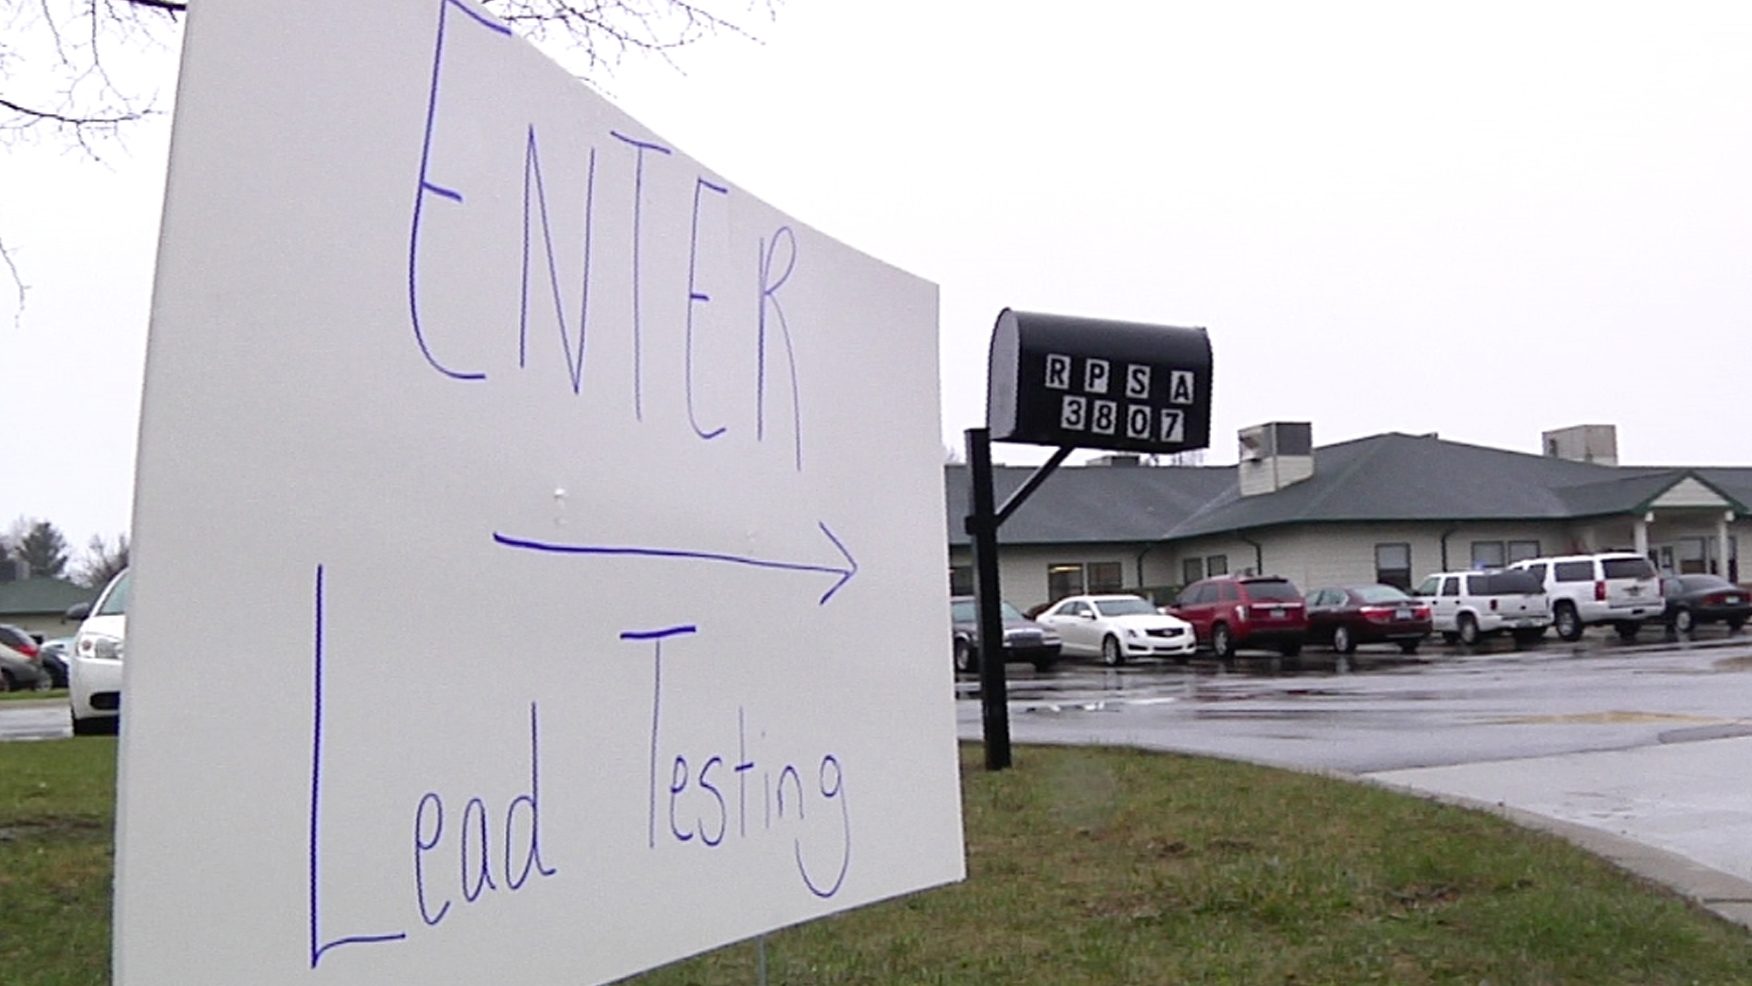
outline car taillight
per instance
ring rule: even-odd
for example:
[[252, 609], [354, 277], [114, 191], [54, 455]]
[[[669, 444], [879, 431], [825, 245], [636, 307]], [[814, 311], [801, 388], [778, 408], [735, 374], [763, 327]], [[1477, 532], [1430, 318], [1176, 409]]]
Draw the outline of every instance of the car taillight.
[[39, 648], [33, 643], [26, 641], [19, 644], [15, 648], [27, 658], [37, 659], [39, 655]]
[[1431, 613], [1430, 606], [1417, 606], [1414, 611], [1414, 617], [1419, 620], [1427, 620], [1431, 618]]
[[1594, 595], [1595, 601], [1605, 601], [1607, 597], [1606, 588], [1606, 584], [1604, 580], [1596, 580], [1594, 587]]
[[1363, 606], [1360, 611], [1364, 618], [1372, 622], [1385, 622], [1391, 620], [1395, 611], [1394, 607], [1372, 606]]

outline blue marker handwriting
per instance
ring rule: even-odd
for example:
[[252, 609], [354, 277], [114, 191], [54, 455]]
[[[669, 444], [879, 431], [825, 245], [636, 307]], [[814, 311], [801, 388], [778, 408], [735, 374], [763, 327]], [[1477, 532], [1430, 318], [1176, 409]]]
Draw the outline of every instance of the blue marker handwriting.
[[[648, 768], [648, 849], [668, 852], [687, 845], [710, 851], [760, 838], [789, 838], [799, 882], [814, 896], [825, 899], [835, 896], [845, 883], [852, 859], [852, 828], [845, 772], [840, 757], [830, 751], [798, 762], [764, 757], [751, 748], [746, 707], [737, 706], [733, 739], [727, 728], [722, 745], [694, 751], [674, 751], [663, 742], [664, 641], [696, 635], [698, 627], [687, 625], [648, 631], [623, 631], [622, 640], [648, 646], [652, 665], [651, 723]], [[767, 734], [756, 732], [757, 745]]]
[[494, 532], [491, 537], [495, 543], [507, 548], [542, 553], [583, 556], [641, 557], [730, 564], [761, 569], [830, 574], [840, 576], [817, 601], [824, 606], [858, 571], [859, 566], [845, 545], [825, 523], [817, 522], [821, 531], [843, 558], [843, 563], [816, 564], [767, 559], [700, 550], [665, 548], [579, 544], [530, 539]]
[[[532, 370], [532, 329], [550, 320], [557, 327], [564, 383], [575, 396], [595, 385], [587, 356], [593, 336], [630, 349], [630, 378], [611, 383], [625, 390], [633, 419], [646, 420], [647, 337], [656, 330], [676, 333], [683, 355], [679, 382], [689, 434], [708, 442], [735, 433], [737, 419], [752, 418], [752, 442], [768, 441], [767, 405], [788, 398], [792, 466], [803, 470], [803, 408], [793, 322], [786, 314], [783, 291], [804, 270], [796, 231], [784, 223], [749, 234], [750, 263], [738, 273], [722, 244], [708, 251], [702, 227], [715, 217], [721, 225], [732, 189], [696, 172], [663, 143], [604, 126], [593, 138], [579, 160], [584, 185], [581, 215], [558, 215], [549, 207], [551, 187], [539, 127], [531, 121], [521, 130], [521, 196], [499, 187], [467, 188], [442, 180], [446, 164], [434, 137], [466, 123], [445, 117], [446, 70], [456, 58], [456, 31], [514, 42], [507, 28], [458, 0], [436, 0], [438, 11], [430, 83], [409, 227], [407, 282], [409, 319], [417, 358], [446, 379], [479, 384], [499, 371], [456, 361], [458, 334], [477, 335], [484, 326], [459, 324], [428, 303], [438, 274], [427, 271], [442, 251], [473, 250], [477, 259], [503, 249], [520, 251], [519, 284], [503, 286], [516, 291], [515, 366]], [[718, 333], [731, 333], [742, 318], [744, 336], [723, 335], [729, 346], [746, 345], [751, 403], [723, 409], [704, 409], [699, 381], [707, 374], [743, 373], [726, 360], [702, 361], [699, 351], [707, 309], [717, 311], [710, 323]], [[692, 197], [684, 229], [649, 228], [653, 200], [681, 196]], [[521, 203], [521, 243], [494, 243], [486, 211]], [[436, 209], [459, 218], [480, 210], [467, 235], [433, 246], [430, 225]], [[646, 309], [653, 292], [675, 291], [683, 311], [678, 324], [650, 326]], [[627, 292], [629, 324], [604, 326], [592, 315], [604, 290]], [[603, 201], [599, 183], [608, 168], [630, 181], [631, 201]], [[768, 394], [768, 356], [782, 351], [788, 395]], [[721, 311], [717, 298], [740, 276], [747, 310]], [[651, 244], [678, 244], [685, 235], [688, 250], [649, 255]], [[577, 285], [562, 283], [561, 269], [582, 269]], [[604, 220], [625, 233], [604, 238], [597, 228]]]

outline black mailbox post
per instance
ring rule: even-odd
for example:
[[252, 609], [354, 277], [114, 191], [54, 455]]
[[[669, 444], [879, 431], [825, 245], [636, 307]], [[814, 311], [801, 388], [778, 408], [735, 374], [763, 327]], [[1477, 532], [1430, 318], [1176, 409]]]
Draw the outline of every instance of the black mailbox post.
[[[972, 542], [977, 603], [982, 706], [987, 768], [995, 771], [1011, 765], [997, 547], [997, 529], [1075, 448], [1089, 448], [1157, 454], [1209, 447], [1213, 360], [1206, 330], [1005, 310], [999, 315], [992, 336], [988, 366], [987, 428], [966, 431], [971, 500], [965, 526]], [[1054, 446], [1056, 453], [1000, 506], [995, 505], [990, 444], [994, 440]]]

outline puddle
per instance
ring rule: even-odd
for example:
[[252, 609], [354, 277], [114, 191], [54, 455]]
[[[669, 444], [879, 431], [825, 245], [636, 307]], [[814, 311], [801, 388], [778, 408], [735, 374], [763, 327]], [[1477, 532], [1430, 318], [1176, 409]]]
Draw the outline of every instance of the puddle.
[[1681, 723], [1720, 725], [1731, 722], [1717, 717], [1708, 717], [1682, 714], [1610, 710], [1598, 712], [1504, 717], [1483, 720], [1495, 724], [1570, 724], [1615, 725]]

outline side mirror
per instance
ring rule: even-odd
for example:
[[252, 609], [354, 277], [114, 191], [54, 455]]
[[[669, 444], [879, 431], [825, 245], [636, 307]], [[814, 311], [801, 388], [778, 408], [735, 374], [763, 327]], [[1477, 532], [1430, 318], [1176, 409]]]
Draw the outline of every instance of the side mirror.
[[1085, 611], [1079, 614], [1080, 618], [1086, 621], [1094, 621], [1096, 618], [1096, 614], [1089, 611]]
[[87, 602], [82, 602], [69, 607], [64, 613], [61, 619], [62, 622], [77, 622], [82, 621], [90, 615], [91, 603]]

